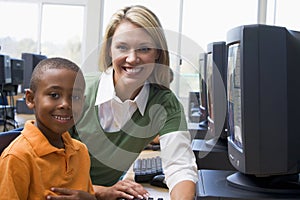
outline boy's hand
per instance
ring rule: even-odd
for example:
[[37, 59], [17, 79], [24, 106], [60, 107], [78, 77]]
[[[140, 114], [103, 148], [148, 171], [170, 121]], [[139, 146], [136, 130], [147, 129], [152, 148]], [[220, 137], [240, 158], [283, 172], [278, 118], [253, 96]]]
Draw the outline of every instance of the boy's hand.
[[49, 195], [46, 196], [46, 199], [49, 200], [96, 200], [96, 197], [93, 195], [87, 192], [79, 190], [75, 190], [64, 188], [51, 188], [51, 192], [52, 191], [57, 194], [57, 196]]

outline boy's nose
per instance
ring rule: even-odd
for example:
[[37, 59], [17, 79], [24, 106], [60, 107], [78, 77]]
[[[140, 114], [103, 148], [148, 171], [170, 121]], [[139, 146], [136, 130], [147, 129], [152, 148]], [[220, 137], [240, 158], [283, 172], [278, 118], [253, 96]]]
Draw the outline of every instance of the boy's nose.
[[66, 109], [70, 109], [72, 104], [71, 100], [67, 99], [62, 99], [60, 106], [62, 108]]

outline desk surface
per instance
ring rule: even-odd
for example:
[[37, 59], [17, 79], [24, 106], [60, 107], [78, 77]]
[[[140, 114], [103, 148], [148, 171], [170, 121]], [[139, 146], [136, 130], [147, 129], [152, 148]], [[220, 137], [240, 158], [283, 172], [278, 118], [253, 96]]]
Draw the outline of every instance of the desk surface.
[[[142, 183], [142, 184], [147, 191], [149, 192], [150, 196], [154, 198], [155, 200], [158, 198], [162, 198], [165, 200], [169, 200], [170, 198], [169, 194], [168, 189], [153, 186], [147, 183]], [[144, 150], [139, 156], [138, 158], [148, 158], [155, 157], [160, 155], [160, 151], [146, 150]], [[126, 174], [124, 178], [124, 179], [133, 180], [134, 180], [134, 176], [133, 167], [132, 165], [129, 170]]]
[[276, 200], [300, 199], [299, 195], [291, 194], [270, 193], [264, 192], [256, 192], [248, 190], [240, 189], [236, 187], [229, 185], [226, 178], [230, 175], [234, 173], [234, 171], [218, 170], [199, 170], [199, 181], [197, 187], [197, 200], [203, 200], [201, 199], [212, 200], [216, 199], [219, 200], [266, 200], [273, 200], [278, 199]]

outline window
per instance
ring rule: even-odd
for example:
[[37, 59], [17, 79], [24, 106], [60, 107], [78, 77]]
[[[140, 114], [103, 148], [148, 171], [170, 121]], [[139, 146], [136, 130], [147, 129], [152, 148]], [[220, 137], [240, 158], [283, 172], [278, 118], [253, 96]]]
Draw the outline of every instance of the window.
[[57, 5], [47, 4], [43, 4], [43, 10], [41, 40], [41, 52], [49, 57], [58, 56], [66, 57], [79, 64], [81, 63], [81, 50], [83, 27], [83, 18], [84, 10], [82, 6]]
[[299, 21], [300, 15], [299, 10], [298, 1], [290, 0], [275, 0], [276, 6], [275, 5], [276, 11], [274, 21], [275, 25], [285, 27], [291, 30], [293, 30], [300, 31], [300, 26]]
[[226, 35], [228, 30], [237, 26], [247, 24], [255, 24], [257, 21], [257, 12], [258, 2], [251, 0], [244, 1], [238, 0], [228, 0], [224, 1], [220, 0], [200, 0], [194, 1], [188, 0], [183, 2], [183, 12], [182, 33], [185, 39], [182, 39], [181, 50], [183, 52], [187, 55], [188, 59], [183, 59], [182, 65], [180, 67], [180, 87], [179, 92], [182, 99], [187, 100], [188, 96], [188, 91], [199, 91], [199, 81], [198, 74], [199, 72], [198, 65], [199, 54], [207, 49], [207, 44], [220, 41], [226, 41]]
[[33, 3], [26, 3], [2, 2], [0, 0], [0, 17], [1, 21], [0, 32], [0, 44], [1, 48], [0, 53], [3, 54], [9, 55], [10, 57], [21, 58], [21, 52], [35, 53], [37, 52], [38, 32], [38, 5]]
[[78, 5], [55, 4], [43, 3], [42, 1], [35, 3], [22, 1], [22, 2], [14, 1], [16, 2], [0, 1], [0, 16], [1, 20], [0, 33], [0, 43], [1, 49], [0, 53], [8, 55], [13, 58], [21, 58], [21, 54], [24, 52], [29, 53], [40, 53], [48, 57], [59, 56], [70, 59], [76, 63], [81, 65], [81, 49], [83, 30], [84, 10], [84, 6]]

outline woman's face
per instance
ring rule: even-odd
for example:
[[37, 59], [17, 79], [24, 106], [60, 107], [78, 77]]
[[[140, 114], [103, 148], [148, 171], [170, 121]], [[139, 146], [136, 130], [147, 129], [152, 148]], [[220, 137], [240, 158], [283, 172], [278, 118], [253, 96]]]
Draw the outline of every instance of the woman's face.
[[146, 31], [131, 23], [127, 21], [123, 21], [117, 28], [112, 38], [110, 53], [112, 59], [112, 63], [114, 70], [114, 80], [115, 86], [118, 84], [122, 84], [123, 86], [137, 88], [143, 85], [152, 72], [155, 66], [155, 61], [159, 56], [156, 47], [155, 43]]

